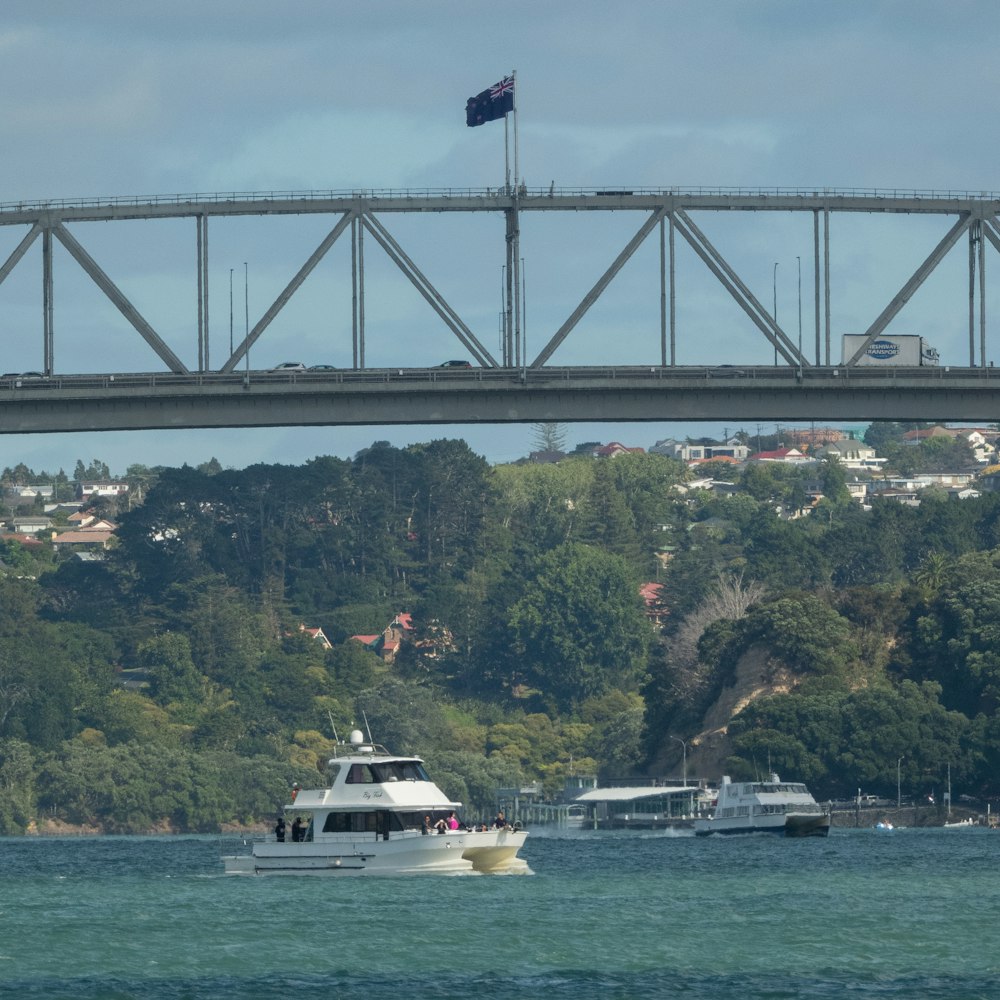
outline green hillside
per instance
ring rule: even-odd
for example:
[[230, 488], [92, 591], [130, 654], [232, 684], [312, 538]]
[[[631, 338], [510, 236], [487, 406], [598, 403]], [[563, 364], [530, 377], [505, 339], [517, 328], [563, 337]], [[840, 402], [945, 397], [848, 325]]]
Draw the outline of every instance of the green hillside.
[[688, 744], [688, 772], [717, 780], [721, 766], [736, 777], [769, 766], [808, 782], [819, 798], [850, 796], [859, 788], [896, 795], [897, 767], [908, 795], [941, 787], [949, 767], [952, 783], [976, 797], [997, 796], [1000, 752], [1000, 495], [955, 501], [941, 489], [926, 488], [919, 508], [877, 499], [868, 512], [848, 496], [841, 466], [716, 468], [734, 484], [730, 490], [688, 490], [685, 465], [657, 454], [573, 455], [555, 464], [490, 465], [460, 441], [440, 440], [400, 449], [379, 442], [350, 460], [320, 457], [302, 466], [131, 468], [131, 501], [103, 507], [117, 526], [105, 559], [86, 561], [43, 544], [0, 543], [0, 834], [63, 824], [120, 832], [206, 831], [267, 820], [294, 781], [313, 782], [335, 736], [367, 722], [375, 738], [398, 752], [420, 752], [444, 788], [475, 814], [491, 810], [495, 787], [539, 780], [555, 794], [569, 773], [594, 772], [605, 778], [679, 771], [682, 739]]

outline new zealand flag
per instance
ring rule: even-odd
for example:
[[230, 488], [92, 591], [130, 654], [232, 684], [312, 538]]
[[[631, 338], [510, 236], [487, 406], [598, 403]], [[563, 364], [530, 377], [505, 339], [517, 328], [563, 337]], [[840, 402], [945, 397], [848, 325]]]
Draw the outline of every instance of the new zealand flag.
[[514, 76], [508, 76], [491, 87], [468, 100], [466, 108], [467, 126], [474, 127], [503, 117], [514, 109]]

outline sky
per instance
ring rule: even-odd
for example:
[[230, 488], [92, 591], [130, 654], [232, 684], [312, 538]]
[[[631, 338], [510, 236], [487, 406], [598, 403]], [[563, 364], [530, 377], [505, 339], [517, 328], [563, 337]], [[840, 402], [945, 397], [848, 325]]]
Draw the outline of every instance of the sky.
[[[516, 69], [520, 177], [533, 188], [694, 187], [1000, 191], [995, 54], [1000, 8], [993, 0], [800, 0], [677, 0], [451, 2], [303, 0], [290, 4], [245, 0], [173, 0], [168, 4], [65, 0], [5, 0], [0, 32], [0, 202], [226, 192], [495, 187], [504, 181], [504, 125], [465, 126], [465, 100]], [[77, 459], [105, 461], [116, 475], [132, 465], [299, 463], [321, 454], [348, 457], [379, 439], [396, 445], [459, 436], [492, 462], [516, 461], [535, 447], [530, 424], [148, 431], [57, 435], [0, 435], [0, 465], [71, 471]], [[73, 232], [189, 367], [196, 364], [193, 221], [80, 225]], [[211, 362], [222, 363], [233, 330], [255, 322], [329, 229], [331, 219], [297, 217], [209, 223]], [[537, 213], [521, 220], [528, 350], [545, 343], [644, 221], [631, 213]], [[833, 216], [834, 334], [864, 330], [954, 220]], [[381, 219], [488, 348], [495, 349], [503, 248], [502, 220], [396, 217]], [[811, 217], [704, 214], [698, 222], [794, 338], [801, 261], [807, 345], [812, 338]], [[655, 363], [659, 355], [658, 249], [651, 241], [634, 258], [551, 360], [551, 364]], [[55, 365], [57, 372], [158, 370], [162, 365], [74, 264], [56, 252]], [[349, 243], [342, 239], [255, 347], [254, 368], [287, 360], [350, 365]], [[430, 365], [466, 353], [407, 284], [369, 248], [366, 309], [367, 365]], [[692, 254], [678, 253], [678, 362], [685, 364], [767, 364], [771, 350]], [[889, 329], [926, 336], [954, 364], [968, 363], [967, 246], [962, 241]], [[40, 248], [34, 247], [0, 287], [0, 371], [41, 368]], [[720, 424], [568, 424], [567, 444], [598, 440], [647, 447], [663, 437], [722, 433]], [[0, 227], [0, 264], [26, 231]]]

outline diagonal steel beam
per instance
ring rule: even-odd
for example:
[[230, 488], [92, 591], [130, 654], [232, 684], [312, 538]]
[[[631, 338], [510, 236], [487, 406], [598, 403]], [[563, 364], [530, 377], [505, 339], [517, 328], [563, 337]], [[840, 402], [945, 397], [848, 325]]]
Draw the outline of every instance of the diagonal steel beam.
[[803, 357], [773, 317], [759, 301], [703, 233], [683, 210], [679, 209], [674, 213], [677, 227], [684, 237], [732, 296], [763, 333], [774, 348], [791, 364], [801, 367], [809, 367], [809, 362]]
[[350, 224], [355, 215], [354, 210], [345, 212], [331, 232], [325, 237], [261, 318], [247, 334], [241, 343], [235, 346], [233, 353], [219, 371], [227, 373], [232, 371], [309, 275]]
[[114, 283], [60, 221], [52, 228], [52, 232], [86, 272], [169, 368], [173, 372], [180, 374], [191, 374], [186, 367]]
[[880, 335], [962, 235], [976, 219], [971, 212], [963, 212], [960, 217], [886, 307], [865, 333], [865, 339], [854, 354], [844, 363], [848, 367], [855, 366], [873, 340]]
[[43, 232], [43, 228], [39, 223], [35, 223], [18, 245], [11, 253], [7, 259], [0, 268], [0, 283], [2, 283], [20, 260], [36, 239]]
[[364, 228], [370, 233], [457, 337], [483, 367], [498, 367], [496, 360], [423, 274], [379, 221], [369, 213], [364, 213], [362, 217]]
[[572, 313], [528, 367], [533, 369], [541, 367], [551, 356], [622, 268], [667, 213], [666, 207], [660, 207], [650, 216]]
[[984, 225], [983, 231], [996, 250], [1000, 251], [1000, 227], [996, 218], [983, 218]]

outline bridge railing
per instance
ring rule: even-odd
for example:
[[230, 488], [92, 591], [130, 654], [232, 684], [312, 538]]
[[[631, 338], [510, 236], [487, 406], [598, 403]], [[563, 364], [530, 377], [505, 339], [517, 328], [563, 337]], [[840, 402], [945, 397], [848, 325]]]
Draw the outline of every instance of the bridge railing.
[[242, 388], [293, 387], [302, 390], [378, 384], [423, 385], [459, 387], [486, 384], [549, 388], [558, 383], [623, 382], [631, 384], [656, 382], [679, 385], [709, 384], [736, 389], [789, 383], [812, 387], [870, 383], [932, 384], [951, 380], [969, 384], [1000, 380], [1000, 368], [937, 367], [815, 366], [800, 369], [792, 366], [661, 366], [658, 365], [573, 367], [440, 369], [434, 368], [380, 368], [279, 372], [260, 370], [179, 374], [174, 372], [41, 375], [34, 373], [0, 375], [0, 394], [12, 393], [65, 391], [69, 393], [137, 389], [191, 390], [201, 392]]
[[[390, 200], [439, 199], [443, 198], [480, 199], [507, 197], [513, 192], [501, 187], [449, 187], [235, 191], [142, 195], [125, 195], [9, 201], [0, 202], [0, 214], [41, 211], [152, 206], [185, 206], [236, 203], [247, 204], [277, 201]], [[854, 199], [862, 198], [961, 201], [999, 201], [1000, 196], [997, 192], [954, 189], [813, 188], [729, 186], [603, 186], [599, 188], [582, 186], [533, 186], [521, 185], [518, 194], [526, 198], [599, 196], [618, 197], [636, 196], [643, 197], [683, 196], [704, 197], [756, 197]]]

